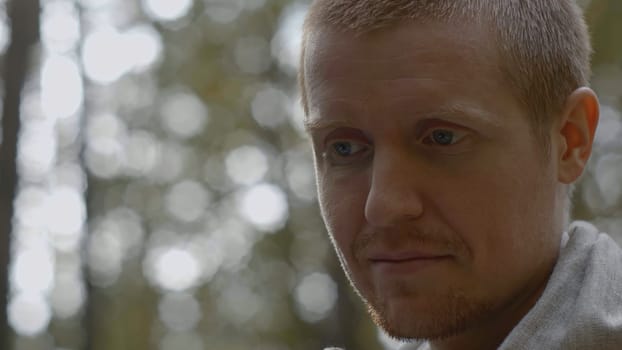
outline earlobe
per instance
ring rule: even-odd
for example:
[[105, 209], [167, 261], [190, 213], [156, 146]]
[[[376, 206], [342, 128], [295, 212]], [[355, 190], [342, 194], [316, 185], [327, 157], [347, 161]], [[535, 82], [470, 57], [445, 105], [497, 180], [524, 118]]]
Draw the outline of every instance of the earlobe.
[[591, 154], [594, 137], [599, 117], [599, 105], [598, 100], [594, 92], [585, 86], [574, 91], [567, 99], [561, 121], [560, 136], [561, 138], [559, 166], [559, 181], [563, 183], [569, 184], [575, 181], [582, 173]]

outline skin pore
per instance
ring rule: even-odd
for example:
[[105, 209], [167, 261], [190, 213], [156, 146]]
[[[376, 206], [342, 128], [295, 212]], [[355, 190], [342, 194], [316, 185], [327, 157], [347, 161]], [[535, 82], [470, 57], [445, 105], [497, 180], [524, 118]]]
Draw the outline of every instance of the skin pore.
[[313, 144], [320, 205], [329, 234], [349, 280], [368, 306], [376, 323], [395, 338], [430, 339], [433, 349], [496, 348], [541, 296], [558, 255], [566, 197], [566, 185], [573, 182], [581, 173], [590, 152], [599, 106], [592, 91], [584, 87], [571, 95], [560, 117], [552, 124], [550, 158], [532, 134], [526, 113], [501, 75], [497, 55], [489, 33], [473, 24], [408, 23], [360, 35], [329, 28], [316, 29], [309, 37], [305, 58], [305, 85], [309, 108], [306, 124]]

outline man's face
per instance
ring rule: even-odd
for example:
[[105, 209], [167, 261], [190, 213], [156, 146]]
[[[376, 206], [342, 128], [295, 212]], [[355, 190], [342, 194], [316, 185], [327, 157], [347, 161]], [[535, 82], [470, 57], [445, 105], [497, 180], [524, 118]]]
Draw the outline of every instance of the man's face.
[[351, 282], [368, 305], [375, 320], [391, 335], [402, 338], [443, 338], [499, 322], [518, 322], [539, 296], [557, 257], [560, 235], [561, 194], [557, 180], [555, 158], [547, 159], [531, 133], [527, 117], [500, 74], [497, 54], [489, 34], [473, 26], [465, 25], [458, 28], [436, 23], [422, 24], [410, 23], [359, 36], [324, 28], [311, 34], [305, 57], [305, 85], [309, 104], [308, 127], [312, 138], [322, 214], [338, 255]]

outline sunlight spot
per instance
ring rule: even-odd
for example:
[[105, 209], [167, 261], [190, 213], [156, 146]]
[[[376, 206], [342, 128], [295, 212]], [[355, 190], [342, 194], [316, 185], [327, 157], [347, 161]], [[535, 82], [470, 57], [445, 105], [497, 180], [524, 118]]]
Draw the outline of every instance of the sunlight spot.
[[12, 297], [8, 305], [8, 320], [13, 329], [19, 334], [26, 336], [34, 336], [46, 330], [51, 318], [51, 312], [50, 307], [45, 299], [41, 294], [33, 293], [21, 293], [16, 296]]
[[41, 19], [41, 27], [42, 41], [46, 47], [52, 51], [59, 52], [66, 52], [73, 49], [76, 45], [80, 37], [80, 25], [78, 15], [74, 5], [69, 1], [56, 1], [52, 2], [45, 2]]
[[42, 188], [35, 186], [26, 186], [18, 190], [15, 202], [15, 216], [21, 225], [28, 228], [41, 229], [45, 229], [46, 223], [46, 209], [45, 205], [47, 197], [47, 193]]
[[288, 215], [288, 205], [286, 195], [280, 187], [274, 185], [264, 184], [255, 185], [244, 193], [240, 204], [239, 209], [244, 218], [261, 230], [268, 231], [275, 231], [281, 228], [287, 219]]
[[119, 242], [121, 251], [121, 256], [125, 259], [136, 257], [141, 251], [145, 233], [142, 224], [141, 217], [132, 209], [125, 207], [117, 207], [109, 212], [101, 223], [98, 229], [103, 230], [108, 234], [114, 237]]
[[81, 193], [75, 189], [67, 186], [60, 186], [51, 190], [51, 192], [47, 200], [46, 206], [47, 218], [47, 228], [60, 239], [74, 241], [76, 245], [80, 238], [80, 234], [86, 219], [86, 210], [84, 200]]
[[161, 300], [158, 306], [159, 314], [161, 320], [166, 325], [168, 329], [180, 332], [192, 330], [201, 319], [201, 308], [195, 297], [186, 293], [167, 293]]
[[271, 47], [272, 55], [277, 59], [282, 70], [292, 75], [297, 73], [300, 58], [300, 54], [302, 42], [302, 29], [304, 20], [308, 7], [308, 5], [299, 2], [295, 2], [286, 8], [282, 13], [278, 29], [272, 40]]
[[22, 125], [18, 149], [18, 164], [21, 175], [27, 178], [35, 178], [43, 176], [51, 170], [56, 160], [57, 154], [57, 142], [56, 135], [54, 131], [53, 124], [47, 121], [31, 121]]
[[48, 247], [33, 247], [23, 248], [18, 250], [11, 266], [11, 285], [15, 287], [19, 292], [34, 293], [47, 293], [52, 289], [54, 280], [54, 258], [53, 253]]
[[99, 152], [106, 152], [120, 147], [120, 141], [126, 137], [127, 133], [125, 123], [117, 116], [113, 114], [105, 113], [90, 117], [87, 123], [86, 134], [86, 138], [89, 148]]
[[90, 273], [90, 281], [95, 285], [101, 287], [106, 287], [114, 284], [117, 280], [121, 272], [123, 255], [122, 245], [117, 236], [105, 230], [97, 230], [89, 236], [87, 252], [87, 260]]
[[281, 90], [269, 85], [267, 85], [258, 91], [251, 104], [251, 108], [253, 117], [261, 126], [272, 128], [279, 126], [288, 119], [289, 114], [288, 107], [289, 97]]
[[90, 117], [87, 122], [85, 139], [87, 143], [86, 156], [86, 162], [88, 167], [96, 176], [104, 178], [110, 178], [116, 176], [120, 172], [123, 159], [122, 157], [124, 151], [122, 143], [127, 137], [127, 128], [124, 122], [114, 114], [105, 113]]
[[335, 305], [337, 298], [337, 286], [333, 279], [328, 275], [323, 273], [313, 273], [303, 278], [296, 288], [294, 295], [300, 316], [307, 322], [316, 322], [322, 320], [328, 315]]
[[183, 92], [175, 92], [165, 97], [161, 110], [161, 115], [163, 123], [167, 130], [179, 137], [184, 138], [188, 138], [197, 135], [202, 132], [205, 125], [208, 121], [208, 108], [197, 96], [191, 93]]
[[166, 183], [174, 181], [181, 175], [182, 171], [186, 165], [188, 156], [187, 155], [188, 152], [186, 148], [180, 144], [175, 142], [170, 141], [168, 142], [162, 142], [159, 147], [160, 153], [159, 151], [155, 167], [148, 173], [148, 177], [155, 182]]
[[263, 179], [268, 170], [268, 160], [266, 155], [260, 148], [252, 146], [242, 146], [229, 152], [225, 160], [226, 172], [231, 179], [238, 184], [247, 185], [251, 185]]
[[135, 26], [123, 33], [123, 40], [121, 43], [124, 48], [123, 52], [129, 62], [127, 64], [134, 72], [142, 72], [154, 65], [160, 58], [162, 50], [162, 43], [159, 33], [151, 26], [142, 24]]
[[184, 16], [189, 12], [193, 4], [192, 0], [177, 0], [173, 1], [169, 0], [143, 0], [142, 4], [149, 16], [156, 20], [163, 21], [172, 21]]
[[108, 6], [110, 6], [116, 2], [121, 0], [77, 0], [80, 4], [89, 9], [96, 10], [102, 9]]
[[230, 254], [231, 252], [225, 250], [217, 239], [211, 236], [208, 238], [204, 235], [197, 235], [192, 241], [192, 245], [189, 247], [199, 262], [202, 270], [202, 280], [209, 282], [220, 268], [225, 256]]
[[66, 271], [57, 274], [55, 286], [50, 298], [51, 300], [51, 305], [55, 315], [61, 318], [68, 318], [77, 314], [80, 310], [86, 299], [86, 294], [85, 287], [78, 275], [72, 272]]
[[209, 203], [209, 194], [202, 184], [194, 181], [187, 180], [178, 183], [171, 187], [166, 196], [165, 201], [166, 209], [177, 219], [187, 222], [192, 222], [198, 220], [204, 213]]
[[125, 148], [126, 155], [125, 163], [128, 173], [134, 176], [142, 176], [152, 171], [156, 165], [160, 151], [158, 141], [158, 139], [151, 134], [145, 131], [137, 131], [128, 137]]
[[198, 282], [201, 274], [200, 268], [197, 259], [186, 249], [176, 247], [171, 248], [161, 248], [151, 253], [151, 257], [147, 260], [151, 260], [150, 267], [153, 270], [148, 274], [153, 278], [157, 285], [163, 289], [173, 291], [183, 291], [195, 286]]
[[0, 14], [0, 54], [4, 54], [9, 43], [10, 37], [10, 29], [5, 14]]
[[221, 261], [217, 261], [225, 271], [236, 271], [245, 266], [250, 258], [252, 249], [255, 242], [253, 232], [242, 221], [228, 217], [223, 217], [217, 228], [212, 235], [212, 240], [214, 247], [218, 248], [222, 252]]
[[84, 41], [82, 52], [82, 60], [85, 73], [88, 78], [94, 82], [104, 85], [106, 85], [116, 81], [131, 68], [128, 64], [123, 49], [123, 36], [113, 28], [102, 28], [87, 35]]

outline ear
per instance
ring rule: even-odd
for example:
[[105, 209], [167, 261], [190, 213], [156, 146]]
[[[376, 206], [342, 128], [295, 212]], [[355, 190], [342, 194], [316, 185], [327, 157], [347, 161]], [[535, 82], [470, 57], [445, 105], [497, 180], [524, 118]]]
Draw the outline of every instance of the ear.
[[594, 137], [599, 118], [599, 103], [596, 94], [590, 89], [586, 87], [581, 87], [573, 92], [567, 99], [561, 118], [560, 131], [560, 138], [558, 180], [563, 183], [568, 184], [572, 183], [577, 180], [582, 173], [591, 154]]

